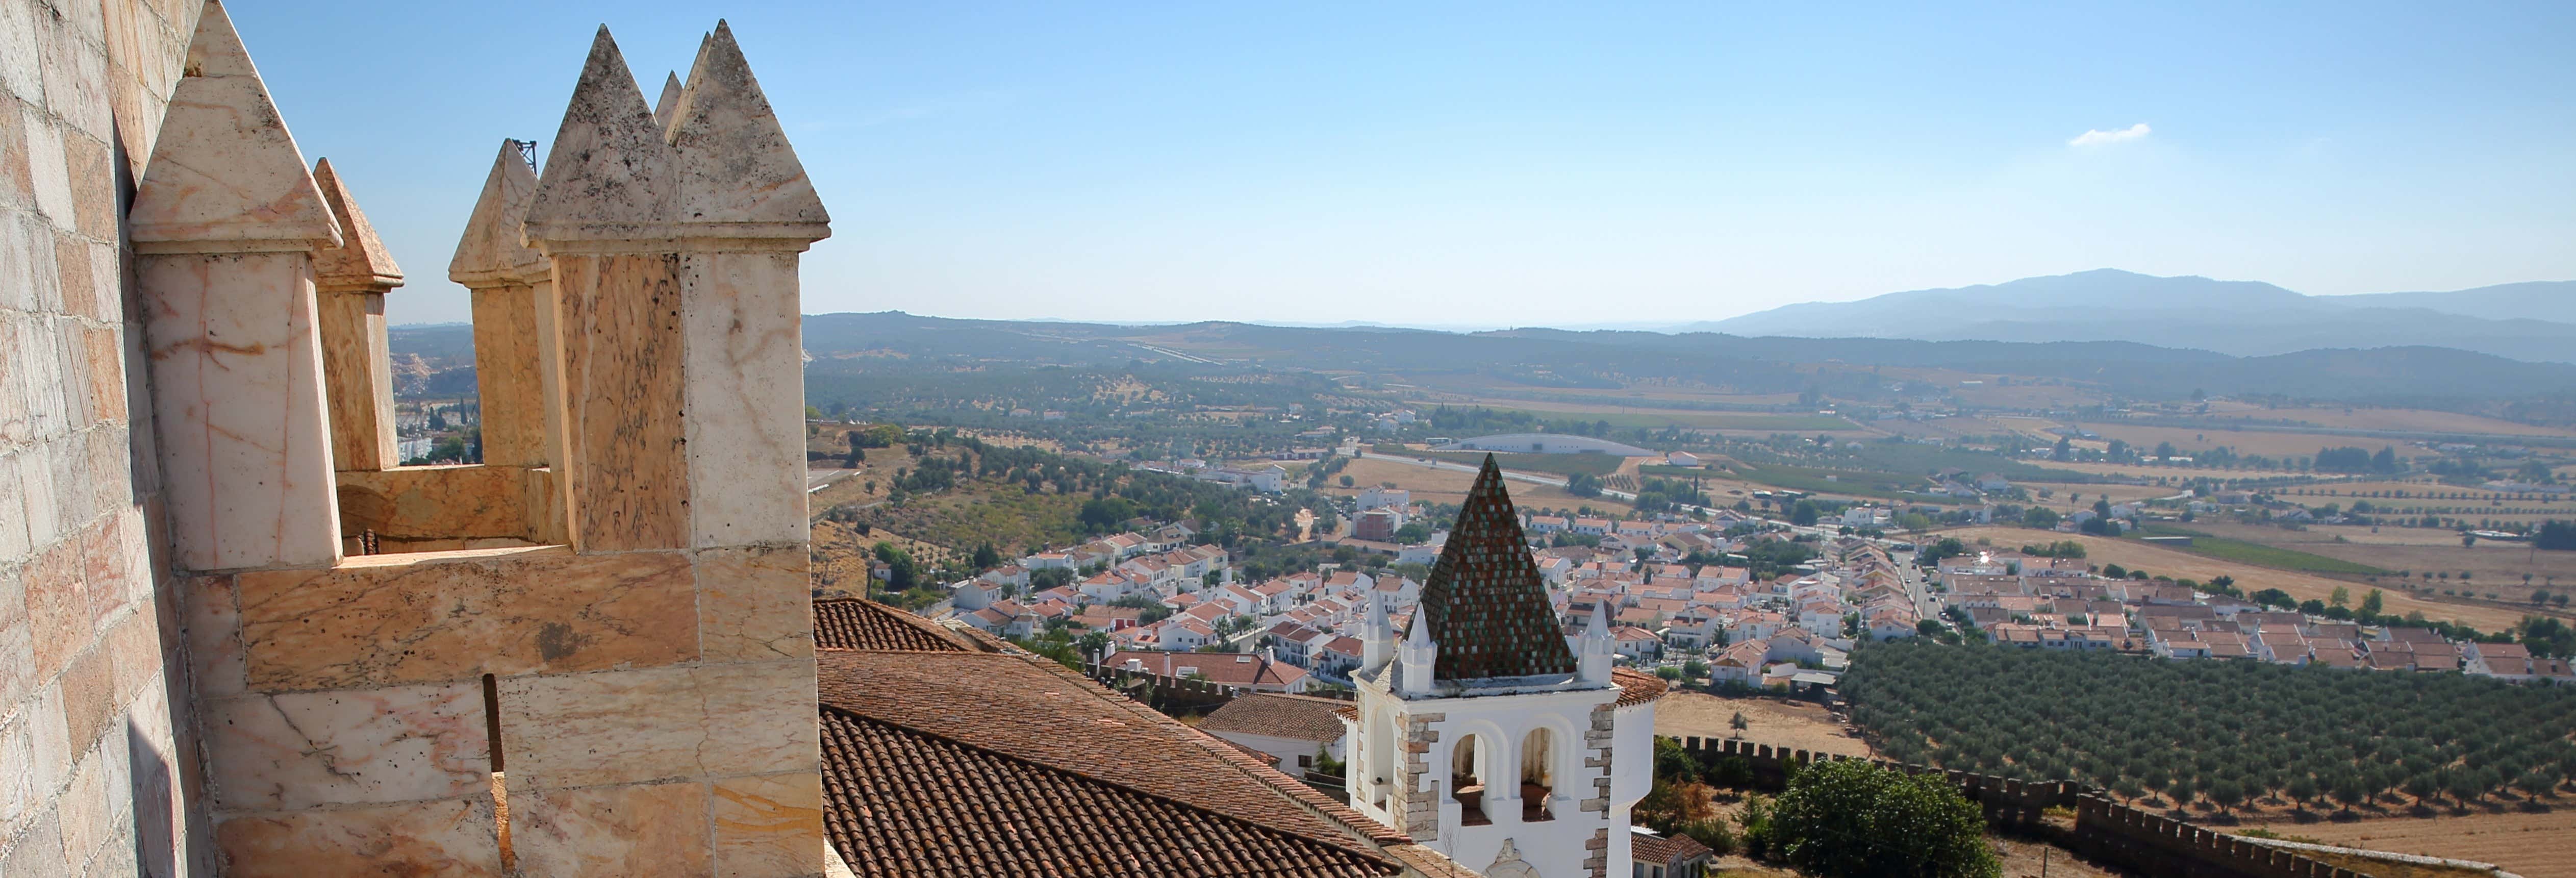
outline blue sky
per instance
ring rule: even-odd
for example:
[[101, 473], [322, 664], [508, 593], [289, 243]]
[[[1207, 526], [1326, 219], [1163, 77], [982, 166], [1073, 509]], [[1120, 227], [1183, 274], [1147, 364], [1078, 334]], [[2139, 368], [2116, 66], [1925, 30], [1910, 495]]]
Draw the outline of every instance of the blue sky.
[[2576, 3], [2035, 5], [1952, 10], [1805, 4], [1327, 3], [1282, 4], [266, 3], [242, 0], [231, 11], [307, 158], [330, 156], [411, 279], [387, 304], [394, 323], [465, 320], [467, 299], [443, 269], [501, 137], [551, 140], [595, 26], [607, 22], [651, 96], [719, 15], [727, 16], [834, 218], [834, 235], [806, 255], [807, 312], [889, 310], [957, 317], [1557, 325], [1722, 318], [1783, 304], [2100, 268], [2264, 280], [2309, 293], [2381, 292], [2576, 277]]

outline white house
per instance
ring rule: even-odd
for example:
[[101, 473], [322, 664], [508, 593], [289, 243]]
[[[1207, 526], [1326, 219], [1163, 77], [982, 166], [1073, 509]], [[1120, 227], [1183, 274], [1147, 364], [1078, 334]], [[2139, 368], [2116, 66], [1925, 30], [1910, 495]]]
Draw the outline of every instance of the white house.
[[1410, 504], [1410, 490], [1398, 488], [1372, 487], [1357, 495], [1357, 511], [1365, 511], [1382, 508], [1394, 508], [1401, 514]]

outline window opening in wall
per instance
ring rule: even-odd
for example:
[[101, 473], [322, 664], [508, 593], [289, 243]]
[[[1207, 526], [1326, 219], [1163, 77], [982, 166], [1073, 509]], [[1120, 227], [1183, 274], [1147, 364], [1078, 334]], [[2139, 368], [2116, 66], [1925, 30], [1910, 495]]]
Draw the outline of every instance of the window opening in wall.
[[1524, 742], [1520, 789], [1524, 822], [1537, 822], [1552, 819], [1549, 807], [1553, 784], [1552, 768], [1553, 760], [1551, 732], [1545, 728], [1537, 728], [1529, 733]]
[[1491, 823], [1482, 806], [1486, 790], [1486, 760], [1480, 742], [1481, 736], [1468, 735], [1461, 738], [1453, 752], [1452, 798], [1460, 804], [1462, 825], [1487, 825]]

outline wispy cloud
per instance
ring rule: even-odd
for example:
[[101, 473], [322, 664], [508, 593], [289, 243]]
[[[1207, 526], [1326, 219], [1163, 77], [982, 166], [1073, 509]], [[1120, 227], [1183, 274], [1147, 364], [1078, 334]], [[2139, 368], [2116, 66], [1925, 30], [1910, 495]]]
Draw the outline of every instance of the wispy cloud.
[[2146, 138], [2151, 132], [2149, 125], [2141, 122], [2127, 128], [2109, 131], [2094, 129], [2090, 129], [2067, 142], [2069, 146], [2081, 148], [2101, 146]]

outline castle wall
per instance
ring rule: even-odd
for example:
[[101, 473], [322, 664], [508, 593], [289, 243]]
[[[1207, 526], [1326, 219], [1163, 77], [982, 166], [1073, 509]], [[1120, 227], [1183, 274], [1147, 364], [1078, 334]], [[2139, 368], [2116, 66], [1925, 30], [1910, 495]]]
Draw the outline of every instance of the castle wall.
[[0, 0], [0, 875], [179, 874], [202, 870], [206, 851], [176, 618], [160, 507], [164, 493], [154, 465], [153, 422], [143, 363], [144, 330], [135, 292], [136, 254], [126, 242], [123, 207], [149, 156], [198, 14], [197, 3], [133, 0]]
[[[1959, 786], [1964, 797], [1979, 804], [1990, 825], [2008, 826], [2045, 836], [2074, 851], [2147, 874], [2197, 878], [2365, 878], [2356, 872], [2122, 804], [2099, 791], [2073, 781], [2029, 782], [1974, 773], [1873, 760], [1877, 764], [1916, 774], [1937, 772]], [[1760, 787], [1781, 788], [1794, 767], [1818, 761], [1849, 759], [1853, 757], [1762, 745], [1738, 740], [1689, 737], [1680, 739], [1684, 749], [1705, 765], [1721, 759], [1743, 760]], [[2050, 808], [2073, 808], [2076, 817], [2071, 828], [2045, 822], [2042, 814]]]

